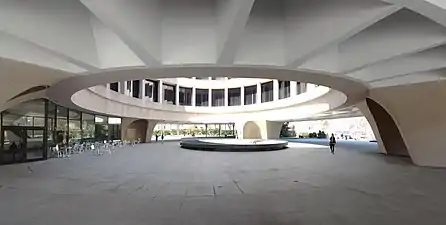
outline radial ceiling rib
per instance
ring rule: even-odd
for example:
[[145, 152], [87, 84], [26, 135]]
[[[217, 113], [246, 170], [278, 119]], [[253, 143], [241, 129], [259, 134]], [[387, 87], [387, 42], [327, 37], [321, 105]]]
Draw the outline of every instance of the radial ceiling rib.
[[157, 0], [137, 1], [107, 0], [80, 0], [94, 15], [108, 27], [113, 30], [130, 49], [143, 61], [146, 66], [160, 66], [161, 27], [160, 11]]
[[425, 72], [400, 75], [377, 80], [370, 83], [370, 86], [373, 88], [387, 87], [391, 86], [406, 85], [410, 84], [427, 82], [440, 81], [446, 79], [445, 77], [441, 77], [445, 74], [445, 69], [438, 69], [440, 70], [425, 71]]
[[96, 48], [91, 28], [88, 17], [90, 13], [82, 4], [74, 0], [40, 0], [38, 1], [0, 1], [0, 30], [30, 44], [44, 51], [85, 69], [93, 71], [97, 69], [97, 59]]
[[444, 59], [446, 55], [446, 46], [443, 45], [438, 47], [430, 49], [420, 52], [394, 58], [387, 60], [381, 62], [367, 67], [363, 69], [347, 75], [348, 76], [363, 80], [363, 81], [372, 82], [385, 79], [392, 77], [404, 75], [412, 73], [427, 71], [444, 68], [446, 67], [446, 62]]
[[446, 1], [444, 0], [382, 0], [384, 1], [392, 4], [399, 5], [405, 7], [422, 15], [446, 27]]
[[253, 5], [256, 0], [220, 0], [218, 10], [218, 34], [217, 51], [218, 57], [217, 64], [232, 64], [234, 60], [236, 53], [239, 41], [242, 35], [250, 14]]
[[[344, 74], [360, 70], [374, 64], [397, 57], [405, 56], [414, 53], [419, 52], [445, 44], [446, 40], [446, 28], [421, 15], [406, 9], [403, 9], [373, 25], [356, 35], [341, 43], [338, 48], [321, 55], [327, 57], [317, 57], [304, 64], [301, 68], [331, 71], [329, 72]], [[335, 62], [329, 67], [326, 66], [328, 62]]]
[[[32, 48], [34, 48], [47, 54], [55, 58], [60, 60], [60, 62], [64, 62], [63, 61], [83, 69], [93, 72], [98, 71], [98, 67], [95, 66], [84, 62], [74, 58], [68, 55], [51, 49], [34, 42], [30, 40], [19, 37], [16, 35], [11, 34], [4, 31], [0, 31], [0, 34], [4, 35], [7, 37], [15, 39], [21, 42]], [[79, 69], [73, 68], [72, 68], [70, 72], [84, 72]], [[57, 69], [66, 68], [62, 64], [60, 68], [55, 68]]]
[[98, 19], [93, 15], [91, 15], [91, 22], [96, 43], [97, 48], [98, 60], [101, 68], [106, 69], [108, 68], [125, 67], [143, 66], [145, 65], [123, 41], [111, 30], [107, 27]]
[[[320, 16], [324, 21], [313, 22], [307, 18], [288, 16], [288, 23], [293, 23], [288, 26], [294, 27], [294, 31], [290, 29], [288, 37], [288, 63], [287, 67], [294, 69], [298, 67], [308, 60], [325, 51], [337, 45], [362, 31], [377, 22], [401, 9], [401, 6], [385, 5], [377, 7], [375, 6], [369, 9], [350, 9], [345, 6], [345, 13], [341, 10], [328, 10], [324, 15], [329, 13], [334, 14], [328, 17]], [[307, 16], [311, 18], [312, 14]], [[306, 8], [301, 10], [307, 10]], [[327, 33], [327, 30], [331, 31]], [[332, 29], [334, 27], [337, 29]]]

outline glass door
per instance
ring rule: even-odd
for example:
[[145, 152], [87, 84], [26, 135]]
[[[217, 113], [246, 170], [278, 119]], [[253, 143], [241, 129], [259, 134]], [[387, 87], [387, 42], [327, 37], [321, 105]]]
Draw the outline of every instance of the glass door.
[[44, 152], [45, 148], [44, 137], [44, 128], [38, 127], [7, 126], [2, 127], [1, 138], [3, 146], [2, 158], [1, 163], [5, 164], [16, 163], [31, 161], [40, 160], [44, 159]]
[[44, 129], [42, 128], [38, 128], [32, 127], [34, 128], [25, 128], [27, 135], [26, 137], [28, 139], [25, 141], [26, 145], [25, 154], [25, 160], [27, 161], [31, 161], [40, 160], [44, 159], [44, 153], [45, 149], [44, 142]]

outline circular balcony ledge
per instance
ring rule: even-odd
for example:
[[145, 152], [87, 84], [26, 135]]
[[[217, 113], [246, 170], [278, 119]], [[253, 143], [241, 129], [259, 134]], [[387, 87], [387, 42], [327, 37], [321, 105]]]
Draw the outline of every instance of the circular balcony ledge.
[[[153, 79], [184, 77], [194, 77], [198, 74], [205, 74], [208, 76], [219, 77], [228, 76], [228, 74], [236, 74], [240, 77], [252, 78], [285, 80], [302, 82], [322, 85], [332, 89], [326, 94], [330, 96], [319, 102], [330, 105], [322, 109], [318, 109], [317, 112], [343, 107], [350, 106], [366, 96], [367, 92], [367, 86], [349, 78], [330, 74], [309, 72], [308, 71], [292, 70], [275, 67], [259, 67], [241, 66], [229, 67], [199, 66], [154, 68], [122, 69], [104, 71], [76, 76], [63, 80], [51, 86], [47, 93], [50, 99], [59, 104], [75, 109], [79, 109], [119, 116], [127, 117], [163, 119], [170, 116], [172, 121], [182, 121], [185, 116], [189, 117], [188, 122], [192, 116], [198, 119], [211, 119], [213, 115], [206, 115], [206, 111], [199, 112], [188, 112], [185, 110], [179, 111], [174, 108], [182, 108], [174, 106], [168, 116], [166, 108], [145, 109], [134, 105], [120, 103], [115, 101], [113, 104], [121, 104], [111, 107], [112, 101], [100, 103], [94, 101], [89, 103], [90, 98], [100, 100], [99, 96], [88, 93], [83, 89], [99, 85], [118, 81], [135, 80], [148, 78]], [[274, 106], [268, 109], [268, 113], [273, 113], [277, 107], [279, 101], [270, 103]], [[220, 107], [203, 107], [197, 110], [211, 110], [215, 108], [221, 111]], [[235, 116], [248, 116], [241, 112]], [[223, 108], [230, 108], [232, 112], [235, 107], [221, 107]], [[289, 109], [282, 108], [281, 111], [291, 110], [291, 106]], [[159, 106], [162, 104], [153, 103], [155, 108], [155, 104]], [[268, 103], [257, 104], [261, 106]], [[103, 96], [101, 101], [105, 101]], [[289, 111], [290, 114], [295, 112]]]
[[[280, 109], [298, 105], [322, 97], [327, 94], [330, 90], [329, 88], [322, 86], [317, 87], [310, 91], [297, 95], [291, 96], [287, 98], [261, 103], [248, 105], [228, 106], [185, 106], [154, 102], [147, 100], [136, 98], [110, 90], [102, 86], [96, 86], [86, 89], [86, 90], [112, 101], [118, 102], [123, 104], [130, 105], [156, 110], [175, 112], [182, 112], [204, 114], [213, 114], [236, 113], [256, 112], [276, 109]], [[74, 100], [74, 103], [85, 106], [86, 105]], [[76, 99], [77, 92], [72, 99]]]

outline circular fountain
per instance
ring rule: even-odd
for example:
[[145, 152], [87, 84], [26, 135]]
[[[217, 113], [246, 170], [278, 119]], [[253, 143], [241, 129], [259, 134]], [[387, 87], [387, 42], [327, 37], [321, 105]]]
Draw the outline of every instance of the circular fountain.
[[270, 140], [248, 139], [217, 139], [195, 138], [185, 138], [180, 141], [180, 146], [183, 148], [196, 150], [213, 151], [241, 152], [256, 151], [270, 151], [279, 150], [287, 148], [288, 142], [280, 140]]

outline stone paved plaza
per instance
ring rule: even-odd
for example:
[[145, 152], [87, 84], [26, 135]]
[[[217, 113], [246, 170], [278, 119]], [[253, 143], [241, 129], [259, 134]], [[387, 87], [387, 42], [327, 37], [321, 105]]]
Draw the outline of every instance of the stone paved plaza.
[[68, 225], [77, 224], [81, 225], [144, 224], [201, 224], [205, 225], [222, 224], [230, 225], [320, 224], [340, 225], [379, 224], [399, 225], [416, 224], [446, 224], [446, 170], [440, 169], [414, 167], [406, 159], [384, 156], [371, 152], [338, 149], [336, 155], [330, 155], [327, 147], [300, 143], [291, 143], [290, 148], [281, 151], [244, 153], [191, 151], [179, 148], [177, 142], [144, 144], [115, 151], [112, 155], [95, 156], [87, 152], [67, 159], [54, 159], [36, 163], [0, 166], [0, 225], [32, 224], [37, 225], [60, 224]]

